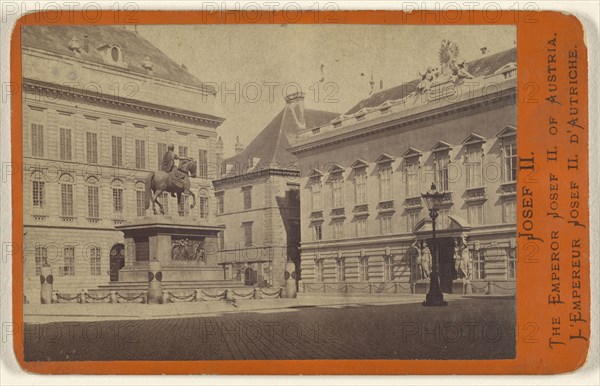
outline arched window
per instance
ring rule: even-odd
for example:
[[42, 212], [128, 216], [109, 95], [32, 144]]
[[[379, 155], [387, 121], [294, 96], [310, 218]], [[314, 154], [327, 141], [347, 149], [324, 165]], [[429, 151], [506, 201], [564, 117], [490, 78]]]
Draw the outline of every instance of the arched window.
[[73, 184], [74, 178], [69, 174], [64, 174], [60, 177], [59, 181], [61, 192], [61, 217], [74, 217], [73, 208]]
[[115, 179], [112, 184], [112, 206], [113, 214], [117, 216], [123, 216], [123, 203], [124, 185], [122, 181], [118, 179]]
[[208, 193], [206, 189], [200, 189], [199, 198], [199, 202], [200, 218], [203, 219], [207, 219], [209, 216], [209, 208]]
[[146, 202], [145, 191], [145, 186], [143, 182], [139, 181], [138, 181], [135, 186], [136, 198], [137, 216], [139, 217], [143, 217], [146, 215], [145, 200]]
[[88, 212], [88, 219], [100, 219], [99, 204], [99, 180], [95, 177], [90, 177], [86, 180], [87, 190]]

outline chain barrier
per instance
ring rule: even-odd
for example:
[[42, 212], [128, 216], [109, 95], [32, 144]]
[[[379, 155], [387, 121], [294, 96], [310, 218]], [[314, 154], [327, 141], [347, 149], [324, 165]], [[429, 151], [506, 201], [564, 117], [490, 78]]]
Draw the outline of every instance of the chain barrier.
[[[85, 294], [85, 298], [86, 302], [95, 302], [102, 303], [102, 302], [106, 303], [110, 303], [111, 301], [111, 295], [109, 292], [106, 296], [100, 297], [102, 296], [94, 296], [86, 292]], [[104, 301], [108, 299], [108, 301], [106, 302]]]
[[267, 292], [266, 292], [262, 289], [260, 289], [260, 293], [265, 296], [268, 297], [275, 297], [273, 298], [281, 297], [282, 290], [281, 288], [276, 291], [271, 293]]
[[123, 295], [119, 294], [121, 293], [116, 292], [117, 302], [118, 303], [123, 303], [118, 300], [123, 300], [124, 303], [145, 303], [145, 293], [142, 293], [136, 296], [134, 295], [129, 296]]
[[187, 295], [183, 295], [179, 296], [174, 294], [170, 292], [167, 292], [168, 297], [168, 301], [172, 303], [179, 302], [195, 302], [197, 298], [197, 291], [193, 291], [193, 292]]
[[61, 300], [67, 302], [73, 302], [74, 300], [78, 300], [76, 301], [79, 302], [81, 301], [81, 293], [78, 294], [73, 296], [63, 295], [59, 294], [61, 293], [56, 293], [57, 303], [60, 303]]

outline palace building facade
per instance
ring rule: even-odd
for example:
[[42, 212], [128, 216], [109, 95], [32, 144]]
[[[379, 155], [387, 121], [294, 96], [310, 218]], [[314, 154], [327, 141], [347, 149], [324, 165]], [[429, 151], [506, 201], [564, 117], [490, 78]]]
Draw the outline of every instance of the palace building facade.
[[222, 233], [219, 261], [226, 271], [225, 279], [243, 280], [246, 285], [281, 287], [284, 283], [284, 269], [287, 261], [294, 261], [298, 275], [300, 270], [300, 258], [298, 249], [300, 241], [300, 172], [296, 157], [287, 151], [293, 138], [307, 127], [322, 125], [339, 115], [334, 113], [304, 108], [304, 94], [298, 93], [286, 97], [284, 107], [247, 147], [243, 148], [239, 141], [236, 145], [236, 155], [223, 161], [222, 176], [213, 182], [216, 198], [216, 223], [225, 227]]
[[[457, 65], [456, 62], [442, 63], [441, 70], [431, 69], [420, 79], [372, 94], [345, 114], [323, 125], [311, 127], [299, 133], [290, 150], [297, 158], [301, 172], [301, 288], [306, 292], [368, 292], [375, 293], [426, 292], [432, 252], [437, 245], [442, 291], [449, 292], [514, 293], [516, 272], [516, 48]], [[437, 220], [436, 244], [432, 245], [432, 222], [421, 194], [429, 190], [432, 182], [444, 196]]]
[[191, 179], [197, 205], [190, 210], [190, 196], [179, 209], [176, 199], [165, 194], [162, 200], [170, 216], [177, 216], [179, 211], [201, 224], [212, 224], [215, 199], [211, 182], [217, 176], [215, 167], [222, 157], [222, 142], [217, 140], [216, 129], [225, 120], [216, 115], [214, 101], [216, 92], [191, 75], [184, 66], [176, 63], [132, 29], [115, 26], [27, 26], [22, 30], [23, 85], [23, 147], [24, 258], [24, 289], [27, 300], [39, 299], [39, 277], [41, 266], [48, 263], [52, 268], [55, 289], [65, 292], [76, 292], [118, 279], [118, 272], [125, 262], [123, 234], [114, 229], [127, 219], [146, 216], [144, 182], [149, 172], [159, 170], [168, 143], [174, 143], [176, 154], [196, 159], [198, 166], [198, 178]]

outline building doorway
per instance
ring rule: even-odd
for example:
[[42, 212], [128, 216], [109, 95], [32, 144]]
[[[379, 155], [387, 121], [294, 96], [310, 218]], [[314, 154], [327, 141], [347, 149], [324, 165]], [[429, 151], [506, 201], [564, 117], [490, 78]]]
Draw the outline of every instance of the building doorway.
[[257, 271], [255, 270], [251, 267], [247, 267], [244, 272], [244, 284], [247, 286], [253, 286], [257, 284], [258, 278]]
[[[439, 260], [439, 278], [441, 291], [444, 293], [452, 293], [453, 281], [456, 277], [454, 257], [454, 240], [450, 237], [444, 237], [442, 238], [436, 238], [437, 247]], [[428, 239], [427, 243], [433, 254], [436, 249], [432, 244], [432, 239]]]
[[110, 281], [114, 282], [119, 280], [118, 273], [121, 268], [125, 265], [124, 244], [116, 244], [111, 248], [110, 253], [109, 267], [110, 273]]

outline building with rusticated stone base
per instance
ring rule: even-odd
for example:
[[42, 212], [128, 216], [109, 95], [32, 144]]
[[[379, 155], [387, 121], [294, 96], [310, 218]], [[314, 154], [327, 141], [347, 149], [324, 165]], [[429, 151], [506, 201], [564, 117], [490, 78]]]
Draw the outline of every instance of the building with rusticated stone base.
[[216, 115], [214, 106], [215, 90], [205, 85], [132, 29], [115, 26], [26, 26], [22, 32], [23, 83], [23, 130], [24, 282], [25, 295], [29, 301], [39, 301], [41, 267], [47, 263], [52, 267], [55, 290], [74, 293], [119, 279], [119, 271], [125, 263], [123, 234], [114, 229], [127, 219], [149, 215], [145, 208], [144, 181], [149, 172], [159, 169], [167, 144], [173, 143], [177, 154], [197, 159], [199, 177], [192, 180], [192, 191], [196, 197], [196, 207], [190, 210], [191, 196], [180, 209], [175, 199], [165, 195], [162, 200], [171, 216], [178, 216], [179, 208], [188, 219], [208, 226], [213, 223], [214, 197], [211, 181], [216, 177], [215, 166], [222, 155], [222, 143], [217, 140], [216, 129], [224, 120]]
[[[301, 206], [301, 254], [302, 286], [305, 292], [369, 292], [374, 293], [427, 292], [432, 250], [437, 246], [442, 292], [514, 293], [516, 269], [516, 201], [517, 179], [516, 48], [482, 57], [466, 64], [466, 70], [451, 71], [453, 63], [447, 63], [444, 71], [428, 70], [423, 78], [375, 93], [329, 123], [311, 127], [299, 133], [290, 152], [296, 156], [303, 174], [300, 178]], [[429, 190], [432, 183], [444, 194], [437, 221], [437, 244], [432, 245], [432, 222], [421, 194]]]

